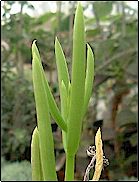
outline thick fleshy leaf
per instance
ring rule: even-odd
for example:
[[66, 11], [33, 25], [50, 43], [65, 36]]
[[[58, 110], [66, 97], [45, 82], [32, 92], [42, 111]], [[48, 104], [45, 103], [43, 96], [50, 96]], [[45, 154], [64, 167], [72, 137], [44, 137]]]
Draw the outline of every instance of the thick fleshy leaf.
[[85, 87], [85, 93], [84, 104], [83, 115], [84, 115], [87, 109], [87, 108], [89, 101], [89, 100], [91, 96], [93, 84], [94, 76], [94, 56], [91, 48], [88, 44], [87, 47], [88, 45], [87, 60], [87, 65], [86, 72]]
[[45, 74], [42, 66], [40, 57], [39, 52], [35, 44], [35, 40], [33, 43], [32, 50], [32, 54], [36, 56], [38, 58], [38, 62], [40, 69], [43, 79], [45, 87], [45, 91], [47, 95], [49, 104], [49, 110], [52, 116], [59, 126], [59, 127], [65, 131], [67, 130], [67, 126], [62, 117], [58, 108], [51, 92], [49, 86], [47, 79], [45, 78]]
[[[63, 117], [65, 121], [67, 121], [68, 107], [68, 95], [65, 84], [64, 83], [62, 79], [61, 86], [61, 111], [62, 117]], [[66, 152], [66, 147], [67, 149], [66, 144], [67, 146], [66, 142], [66, 138], [67, 132], [63, 131], [62, 132], [62, 136], [64, 149]]]
[[68, 90], [69, 80], [69, 75], [67, 66], [66, 59], [63, 52], [62, 48], [57, 38], [56, 36], [55, 43], [55, 52], [56, 60], [58, 75], [59, 87], [59, 89], [62, 81], [62, 79], [65, 85], [67, 90]]
[[[61, 46], [56, 36], [55, 43], [55, 51], [56, 61], [58, 73], [59, 88], [60, 92], [61, 108], [61, 112], [63, 119], [64, 117], [65, 122], [67, 121], [68, 105], [67, 106], [68, 102], [68, 91], [70, 82], [69, 80], [69, 76], [66, 60]], [[66, 150], [66, 137], [67, 133], [64, 131], [62, 131], [62, 136], [64, 148], [65, 152]]]
[[40, 153], [42, 168], [43, 173], [43, 177], [45, 181], [50, 180], [56, 180], [57, 178], [55, 168], [55, 163], [54, 148], [53, 137], [52, 132], [50, 119], [49, 112], [48, 100], [47, 95], [45, 89], [44, 79], [42, 73], [42, 71], [40, 65], [40, 61], [34, 51], [33, 52], [32, 70], [33, 82], [34, 91], [36, 107], [37, 114], [37, 118], [38, 124], [37, 122], [39, 134], [39, 139]]
[[84, 22], [83, 11], [82, 7], [79, 2], [76, 11], [75, 19], [74, 24], [73, 43], [73, 50], [72, 69], [72, 75], [70, 101], [69, 115], [68, 122], [67, 145], [67, 152], [71, 155], [75, 155], [78, 149], [81, 134], [82, 118], [83, 106], [84, 102], [85, 82], [85, 48], [86, 50], [85, 37]]
[[31, 159], [32, 175], [32, 180], [35, 181], [43, 181], [43, 174], [41, 164], [40, 154], [39, 143], [39, 135], [37, 127], [35, 127], [35, 128], [32, 135], [31, 150]]

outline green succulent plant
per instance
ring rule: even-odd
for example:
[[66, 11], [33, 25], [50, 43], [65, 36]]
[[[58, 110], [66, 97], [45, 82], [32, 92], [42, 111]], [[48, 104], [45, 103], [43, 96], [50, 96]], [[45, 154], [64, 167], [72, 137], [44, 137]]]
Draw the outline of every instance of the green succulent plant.
[[33, 133], [32, 137], [31, 152], [32, 174], [32, 180], [45, 180], [43, 181], [52, 180], [57, 180], [55, 165], [54, 145], [50, 119], [50, 114], [54, 119], [62, 130], [62, 136], [64, 148], [66, 155], [66, 164], [65, 181], [74, 180], [74, 166], [75, 156], [77, 152], [79, 145], [82, 127], [82, 121], [87, 109], [92, 90], [93, 83], [94, 77], [94, 56], [92, 50], [88, 44], [87, 47], [87, 62], [86, 59], [86, 51], [85, 32], [83, 11], [82, 6], [78, 3], [76, 11], [74, 23], [73, 40], [72, 72], [71, 80], [70, 82], [69, 74], [67, 66], [67, 62], [60, 44], [57, 38], [55, 40], [55, 51], [56, 61], [58, 73], [58, 78], [60, 94], [61, 106], [61, 111], [59, 110], [52, 94], [41, 63], [41, 60], [38, 49], [34, 41], [32, 45], [32, 54], [33, 58], [32, 63], [32, 71], [34, 91], [35, 100], [36, 104], [37, 118], [37, 125]]

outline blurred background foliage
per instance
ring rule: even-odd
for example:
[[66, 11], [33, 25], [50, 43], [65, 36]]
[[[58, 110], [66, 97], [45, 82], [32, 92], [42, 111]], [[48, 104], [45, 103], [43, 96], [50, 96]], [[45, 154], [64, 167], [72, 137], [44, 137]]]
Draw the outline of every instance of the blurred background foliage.
[[[131, 5], [135, 2], [115, 1], [83, 1], [82, 4], [84, 8], [86, 31], [86, 39], [93, 49], [95, 56], [95, 78], [93, 91], [88, 110], [84, 119], [83, 126], [83, 132], [79, 149], [76, 158], [76, 164], [75, 179], [82, 180], [87, 166], [90, 160], [86, 155], [86, 151], [89, 145], [94, 145], [94, 137], [98, 127], [102, 127], [102, 133], [104, 153], [109, 160], [110, 165], [102, 171], [101, 179], [108, 180], [137, 180], [138, 150], [138, 84], [138, 1], [135, 3], [135, 7]], [[44, 2], [39, 6], [39, 2], [31, 1], [2, 1], [1, 30], [1, 111], [1, 115], [2, 157], [1, 161], [2, 165], [2, 180], [31, 180], [30, 152], [31, 136], [36, 123], [36, 117], [35, 106], [32, 83], [31, 66], [31, 45], [33, 40], [36, 39], [40, 52], [44, 69], [56, 101], [60, 105], [54, 50], [54, 45], [55, 35], [60, 41], [66, 56], [69, 70], [71, 70], [72, 44], [72, 38], [74, 14], [77, 2], [75, 1]], [[54, 136], [56, 160], [56, 167], [59, 180], [64, 180], [65, 157], [61, 137], [61, 131], [52, 119], [52, 128]], [[37, 7], [41, 7], [44, 13], [37, 14]], [[12, 12], [14, 6], [18, 5], [19, 12]], [[47, 7], [55, 7], [53, 12]], [[33, 13], [32, 17], [29, 12]]]

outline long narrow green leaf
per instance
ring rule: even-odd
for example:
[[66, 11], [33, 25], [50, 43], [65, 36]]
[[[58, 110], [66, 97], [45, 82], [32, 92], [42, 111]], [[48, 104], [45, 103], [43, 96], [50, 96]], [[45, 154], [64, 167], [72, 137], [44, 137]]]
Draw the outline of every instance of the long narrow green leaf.
[[67, 126], [62, 117], [58, 108], [51, 92], [50, 89], [47, 79], [45, 78], [45, 74], [41, 63], [41, 59], [39, 53], [39, 52], [35, 44], [35, 42], [34, 40], [32, 47], [32, 53], [34, 56], [35, 54], [38, 59], [39, 65], [39, 66], [41, 70], [41, 72], [45, 86], [45, 91], [47, 95], [49, 104], [49, 110], [52, 116], [59, 126], [59, 127], [65, 131], [67, 131]]
[[86, 72], [85, 87], [85, 95], [84, 102], [83, 115], [83, 117], [87, 109], [90, 97], [91, 97], [92, 88], [94, 79], [94, 56], [91, 48], [88, 44], [87, 47], [88, 45], [87, 60], [87, 65]]
[[41, 164], [40, 154], [39, 143], [39, 135], [37, 127], [35, 127], [35, 128], [32, 135], [31, 150], [31, 159], [32, 175], [32, 181], [43, 181], [43, 176]]
[[70, 101], [71, 91], [71, 85], [69, 81], [68, 91], [67, 104], [67, 116], [69, 116]]
[[[67, 120], [68, 106], [68, 93], [65, 85], [62, 79], [61, 86], [61, 113], [65, 121]], [[67, 149], [66, 144], [67, 146], [66, 141], [67, 139], [66, 138], [67, 132], [63, 131], [62, 132], [62, 136], [64, 149], [66, 151]]]
[[[63, 119], [64, 117], [65, 123], [67, 120], [67, 116], [68, 110], [67, 103], [69, 87], [70, 82], [69, 80], [69, 76], [66, 60], [61, 46], [56, 36], [55, 43], [55, 51], [56, 61], [58, 73], [59, 88], [60, 92], [61, 108], [61, 112]], [[62, 131], [62, 136], [64, 148], [65, 152], [66, 150], [66, 137], [67, 133], [64, 131]]]
[[82, 114], [84, 101], [85, 81], [85, 51], [86, 47], [85, 46], [84, 19], [83, 14], [83, 10], [79, 2], [76, 11], [74, 26], [73, 41], [73, 50], [72, 75], [71, 90], [70, 103], [69, 116], [68, 125], [67, 144], [67, 150], [69, 153], [69, 155], [75, 155], [77, 151], [81, 134], [82, 118]]
[[37, 114], [38, 127], [39, 135], [39, 140], [40, 152], [41, 160], [43, 175], [44, 180], [56, 180], [57, 178], [55, 168], [55, 164], [54, 147], [53, 138], [49, 113], [48, 101], [45, 89], [44, 81], [41, 68], [40, 67], [40, 60], [39, 60], [37, 55], [33, 52], [32, 70], [33, 78], [33, 82], [35, 99]]
[[67, 111], [68, 107], [68, 93], [65, 85], [62, 79], [61, 84], [62, 95], [61, 102], [61, 106], [62, 108], [61, 113], [64, 119], [67, 120], [67, 116], [68, 110]]
[[69, 75], [66, 61], [62, 48], [57, 38], [56, 36], [55, 43], [55, 48], [56, 62], [57, 66], [58, 74], [59, 88], [61, 84], [62, 79], [65, 85], [67, 90], [68, 90], [69, 80]]

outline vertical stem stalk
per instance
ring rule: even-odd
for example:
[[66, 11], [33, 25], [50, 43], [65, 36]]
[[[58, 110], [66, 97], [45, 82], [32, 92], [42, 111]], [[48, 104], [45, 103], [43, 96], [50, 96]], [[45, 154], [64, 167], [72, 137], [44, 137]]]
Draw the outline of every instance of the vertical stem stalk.
[[72, 156], [68, 154], [66, 154], [66, 170], [65, 177], [65, 181], [73, 181], [74, 179], [74, 168], [75, 156]]

